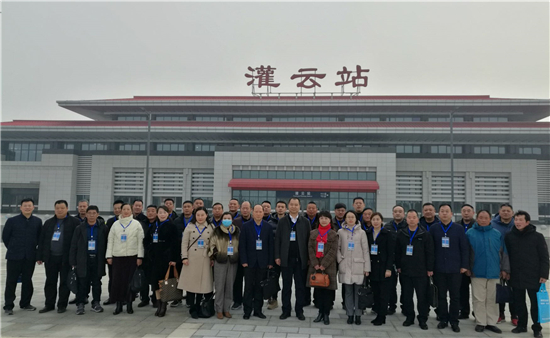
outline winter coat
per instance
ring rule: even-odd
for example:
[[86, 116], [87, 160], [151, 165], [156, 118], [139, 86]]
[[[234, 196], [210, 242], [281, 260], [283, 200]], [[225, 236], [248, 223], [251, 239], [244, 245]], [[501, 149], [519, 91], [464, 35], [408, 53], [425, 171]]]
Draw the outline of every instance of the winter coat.
[[510, 222], [511, 223], [505, 223], [501, 221], [501, 219], [500, 215], [497, 215], [491, 222], [492, 227], [497, 230], [501, 233], [503, 239], [504, 239], [506, 234], [511, 231], [514, 226], [514, 221], [513, 217]]
[[338, 236], [336, 231], [332, 230], [328, 231], [326, 236], [327, 241], [324, 245], [323, 257], [318, 258], [316, 257], [317, 249], [317, 238], [320, 230], [316, 229], [311, 231], [309, 238], [308, 251], [310, 264], [308, 268], [307, 281], [307, 286], [310, 287], [310, 281], [309, 277], [313, 274], [317, 272], [314, 268], [317, 265], [321, 265], [325, 268], [324, 272], [329, 276], [330, 283], [328, 287], [323, 289], [335, 290], [338, 288], [337, 273], [337, 263], [338, 241]]
[[369, 253], [371, 250], [371, 246], [374, 244], [378, 245], [378, 255], [370, 255], [371, 265], [371, 272], [369, 275], [371, 281], [382, 281], [386, 280], [385, 273], [387, 269], [395, 273], [393, 268], [395, 253], [395, 235], [389, 230], [385, 228], [381, 229], [375, 241], [374, 237], [373, 228], [370, 228], [367, 232], [367, 237], [369, 244]]
[[[461, 268], [468, 269], [469, 265], [469, 247], [468, 240], [465, 234], [463, 226], [458, 223], [451, 222], [445, 227], [443, 224], [431, 226], [429, 232], [433, 237], [435, 261], [434, 272], [443, 273], [460, 273]], [[446, 230], [448, 226], [447, 235], [449, 242], [449, 247], [442, 247], [442, 239], [445, 235], [442, 225]]]
[[[109, 232], [106, 256], [107, 259], [115, 257], [128, 257], [137, 255], [138, 258], [143, 259], [144, 255], [144, 248], [143, 244], [144, 234], [142, 224], [131, 216], [124, 218], [119, 218], [112, 226]], [[126, 241], [122, 242], [121, 237], [124, 233], [126, 236]], [[123, 225], [127, 227], [124, 230]]]
[[549, 275], [549, 254], [547, 245], [544, 236], [536, 231], [536, 227], [530, 223], [523, 231], [518, 230], [515, 226], [505, 237], [506, 246], [510, 260], [510, 276], [509, 285], [514, 288], [523, 289], [539, 289], [540, 285], [540, 278], [548, 279]]
[[[209, 253], [208, 254], [212, 259], [221, 264], [225, 264], [229, 261], [230, 264], [237, 264], [239, 261], [239, 243], [240, 229], [233, 225], [226, 227], [222, 225], [214, 230], [213, 234], [210, 239]], [[227, 250], [230, 240], [228, 233], [231, 233], [231, 244], [233, 247], [233, 255], [228, 255]]]
[[[77, 226], [73, 235], [70, 249], [69, 262], [70, 266], [76, 266], [75, 272], [79, 278], [85, 278], [87, 274], [88, 246], [88, 236], [89, 234], [87, 222], [84, 222]], [[98, 262], [98, 276], [106, 276], [105, 267], [108, 230], [106, 226], [99, 218], [97, 221], [97, 237], [94, 237], [96, 248], [96, 255]]]
[[401, 270], [401, 274], [411, 277], [427, 276], [427, 271], [433, 271], [434, 267], [434, 249], [432, 236], [422, 227], [418, 225], [417, 231], [412, 240], [413, 250], [412, 256], [405, 255], [407, 247], [411, 242], [410, 238], [413, 233], [409, 234], [409, 228], [402, 229], [398, 232], [396, 244], [395, 261], [396, 268]]
[[[157, 285], [159, 280], [163, 280], [169, 267], [169, 262], [176, 262], [180, 261], [178, 244], [180, 244], [176, 227], [170, 219], [169, 217], [164, 223], [159, 220], [149, 225], [143, 241], [144, 245], [146, 264], [143, 265], [147, 271], [147, 276], [151, 285]], [[158, 242], [154, 244], [153, 237], [157, 230]]]
[[[339, 243], [337, 258], [339, 265], [339, 281], [344, 284], [363, 284], [365, 275], [365, 272], [371, 272], [371, 265], [368, 240], [365, 233], [361, 228], [360, 222], [351, 226], [345, 223], [344, 222], [343, 228], [338, 231]], [[348, 244], [353, 238], [354, 250], [348, 250]]]
[[[288, 215], [279, 220], [275, 237], [274, 254], [276, 259], [281, 259], [281, 267], [287, 267], [288, 265], [290, 248], [291, 220], [290, 215]], [[308, 261], [308, 250], [309, 236], [312, 229], [311, 228], [310, 222], [306, 217], [298, 216], [294, 230], [296, 233], [296, 241], [300, 258], [302, 265], [302, 269], [306, 269]]]
[[9, 260], [19, 260], [26, 259], [31, 261], [35, 261], [37, 256], [37, 247], [42, 227], [42, 219], [32, 215], [27, 219], [22, 213], [18, 215], [10, 218], [5, 223], [2, 234], [2, 240], [7, 249], [6, 256], [5, 258]]
[[491, 224], [487, 226], [481, 226], [475, 223], [466, 233], [470, 247], [470, 258], [469, 256], [470, 265], [469, 269], [472, 273], [472, 277], [491, 279], [498, 279], [500, 275], [500, 271], [505, 271], [509, 272], [509, 263], [507, 254], [504, 245], [503, 237], [499, 231], [493, 228]]
[[274, 242], [273, 229], [270, 222], [261, 221], [260, 239], [262, 242], [262, 250], [256, 250], [256, 241], [258, 236], [254, 219], [249, 220], [242, 225], [239, 241], [239, 248], [240, 264], [246, 264], [251, 268], [257, 268], [264, 269], [274, 265]]
[[[424, 216], [420, 218], [419, 222], [420, 226], [424, 228], [425, 231], [429, 231], [429, 230], [432, 225], [436, 225], [440, 223], [440, 221], [438, 217], [436, 216], [434, 216], [434, 221], [430, 223], [427, 222]], [[407, 227], [406, 223], [405, 225], [405, 229]]]
[[[214, 231], [214, 227], [212, 223], [204, 224], [189, 223], [184, 231], [181, 249], [181, 260], [188, 259], [189, 265], [183, 265], [178, 285], [178, 288], [190, 292], [204, 294], [209, 293], [213, 291], [213, 271], [211, 267], [211, 261], [208, 255], [208, 249], [210, 245], [210, 239]], [[198, 240], [200, 239], [204, 240], [204, 247], [199, 249]], [[203, 231], [201, 236], [199, 231]]]
[[[51, 252], [51, 244], [53, 235], [57, 228], [57, 224], [58, 220], [56, 216], [53, 217], [45, 221], [43, 226], [40, 232], [40, 236], [38, 244], [36, 260], [48, 263]], [[63, 258], [63, 262], [69, 264], [69, 253], [72, 239], [75, 229], [81, 222], [76, 218], [68, 215], [63, 220]]]

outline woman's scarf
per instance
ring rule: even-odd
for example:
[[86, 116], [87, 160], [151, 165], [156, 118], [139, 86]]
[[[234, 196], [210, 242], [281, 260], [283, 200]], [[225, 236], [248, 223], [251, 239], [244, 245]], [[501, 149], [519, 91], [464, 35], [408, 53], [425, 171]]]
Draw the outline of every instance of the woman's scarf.
[[[319, 224], [318, 231], [318, 235], [316, 239], [317, 243], [327, 243], [328, 233], [331, 229], [331, 224], [329, 223], [328, 225], [324, 227]], [[316, 250], [316, 258], [320, 258], [324, 257], [324, 251], [322, 252], [318, 252], [320, 251]]]

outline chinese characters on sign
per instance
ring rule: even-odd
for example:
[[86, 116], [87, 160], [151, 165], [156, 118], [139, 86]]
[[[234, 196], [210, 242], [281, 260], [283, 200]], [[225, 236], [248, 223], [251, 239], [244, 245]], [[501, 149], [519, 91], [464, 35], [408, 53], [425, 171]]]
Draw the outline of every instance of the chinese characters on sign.
[[[274, 74], [277, 68], [262, 65], [255, 68], [249, 66], [247, 70], [251, 73], [246, 73], [245, 77], [249, 79], [247, 85], [252, 87], [252, 93], [255, 94], [255, 85], [259, 88], [266, 87], [266, 94], [271, 94], [271, 87], [279, 87], [281, 83], [275, 83]], [[358, 64], [354, 70], [349, 70], [344, 66], [342, 70], [336, 72], [336, 76], [340, 76], [340, 81], [335, 82], [335, 86], [341, 86], [341, 94], [347, 94], [344, 90], [344, 85], [351, 84], [353, 88], [356, 88], [356, 92], [349, 92], [353, 95], [360, 94], [360, 87], [367, 87], [368, 83], [368, 78], [367, 73], [371, 70], [367, 69], [363, 69]], [[318, 68], [302, 68], [298, 70], [298, 74], [294, 74], [289, 78], [292, 80], [299, 80], [296, 84], [302, 94], [302, 89], [313, 89], [316, 94], [316, 87], [321, 87], [320, 80], [324, 79], [327, 74], [317, 73]]]

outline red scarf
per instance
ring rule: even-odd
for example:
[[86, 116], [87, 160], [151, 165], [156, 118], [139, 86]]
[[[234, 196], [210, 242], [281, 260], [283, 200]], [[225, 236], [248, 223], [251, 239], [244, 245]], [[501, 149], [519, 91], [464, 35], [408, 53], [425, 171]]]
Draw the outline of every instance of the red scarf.
[[[318, 231], [318, 235], [316, 239], [317, 243], [327, 243], [328, 233], [331, 229], [331, 224], [328, 224], [328, 225], [324, 227], [319, 224]], [[316, 258], [320, 258], [324, 257], [324, 252], [317, 252], [317, 248], [316, 251]]]

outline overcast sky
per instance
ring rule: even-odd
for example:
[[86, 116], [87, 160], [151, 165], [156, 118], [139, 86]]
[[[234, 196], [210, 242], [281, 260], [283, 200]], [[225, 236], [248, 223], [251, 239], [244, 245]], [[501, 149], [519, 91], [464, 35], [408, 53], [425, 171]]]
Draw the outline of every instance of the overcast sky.
[[4, 3], [2, 8], [2, 122], [17, 119], [85, 119], [56, 105], [56, 100], [77, 100], [123, 98], [138, 95], [251, 95], [244, 76], [248, 66], [270, 65], [275, 68], [275, 82], [282, 84], [275, 91], [297, 92], [296, 81], [289, 78], [301, 68], [318, 68], [318, 73], [328, 74], [320, 83], [320, 91], [340, 91], [334, 84], [340, 78], [335, 74], [344, 67], [353, 68], [357, 65], [370, 69], [368, 87], [361, 90], [364, 95], [484, 95], [506, 98], [549, 99], [549, 3], [539, 3], [189, 3]]

